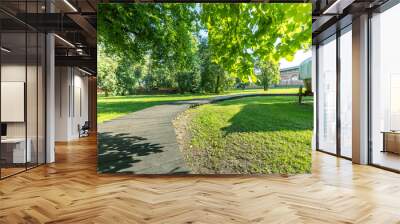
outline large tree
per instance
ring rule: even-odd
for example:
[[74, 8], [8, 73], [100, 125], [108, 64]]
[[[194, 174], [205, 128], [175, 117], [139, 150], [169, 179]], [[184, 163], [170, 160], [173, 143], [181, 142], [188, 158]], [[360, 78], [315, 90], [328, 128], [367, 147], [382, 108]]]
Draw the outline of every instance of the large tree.
[[274, 84], [278, 84], [280, 79], [280, 75], [279, 64], [273, 62], [267, 61], [262, 61], [257, 64], [257, 68], [258, 72], [256, 74], [258, 83], [263, 87], [265, 91], [268, 90], [269, 87]]
[[196, 44], [192, 34], [196, 32], [196, 21], [197, 15], [194, 4], [99, 4], [98, 23], [98, 36], [99, 40], [105, 47], [106, 53], [119, 55], [121, 57], [140, 62], [144, 59], [146, 54], [151, 54], [154, 61], [162, 66], [167, 66], [180, 69], [188, 64], [187, 59], [195, 50]]
[[[127, 93], [132, 92], [132, 85], [143, 84], [147, 89], [170, 88], [178, 88], [182, 91], [194, 91], [200, 85], [200, 89], [210, 92], [220, 92], [232, 80], [238, 78], [245, 82], [257, 80], [257, 75], [253, 72], [259, 63], [267, 61], [276, 64], [283, 58], [291, 60], [297, 50], [310, 48], [311, 42], [311, 4], [272, 4], [254, 3], [232, 4], [158, 4], [100, 4], [98, 16], [98, 35], [99, 45], [105, 47], [103, 53], [110, 58], [119, 58], [124, 64], [118, 66], [118, 73], [123, 75], [118, 82]], [[140, 70], [130, 68], [132, 65], [141, 67], [140, 77], [137, 83], [132, 80], [130, 73]], [[100, 57], [99, 64], [109, 63]], [[200, 84], [196, 81], [201, 73]], [[117, 76], [108, 76], [113, 78], [118, 81]], [[98, 68], [105, 70], [102, 65]]]
[[218, 93], [223, 89], [225, 80], [227, 79], [227, 73], [223, 70], [221, 66], [211, 61], [211, 52], [206, 38], [202, 38], [200, 42], [199, 52], [200, 64], [200, 73], [201, 77], [200, 86], [202, 90], [206, 92], [211, 92]]
[[311, 32], [312, 27], [311, 14], [311, 4], [277, 4], [249, 3], [247, 4], [202, 4], [201, 18], [208, 35], [208, 40], [212, 53], [212, 61], [220, 65], [233, 75], [246, 79], [250, 78], [255, 79], [254, 71], [254, 67], [258, 60], [277, 63], [282, 57], [292, 61], [295, 52], [301, 49], [308, 49], [311, 44]]
[[116, 71], [118, 66], [118, 64], [115, 57], [109, 56], [108, 56], [103, 52], [103, 48], [100, 44], [98, 47], [98, 59], [97, 57], [98, 64], [98, 68], [97, 85], [105, 94], [107, 96], [111, 93], [113, 93], [113, 90], [115, 86], [116, 75]]

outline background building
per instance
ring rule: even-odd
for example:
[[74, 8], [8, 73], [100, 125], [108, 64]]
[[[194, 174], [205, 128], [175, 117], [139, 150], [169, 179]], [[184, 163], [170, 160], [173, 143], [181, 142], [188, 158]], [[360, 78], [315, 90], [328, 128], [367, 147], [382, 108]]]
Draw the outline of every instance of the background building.
[[295, 67], [283, 68], [285, 69], [280, 69], [280, 81], [278, 85], [276, 85], [282, 87], [287, 86], [287, 87], [294, 86], [299, 86], [303, 85], [303, 81], [299, 79], [299, 66], [293, 66]]

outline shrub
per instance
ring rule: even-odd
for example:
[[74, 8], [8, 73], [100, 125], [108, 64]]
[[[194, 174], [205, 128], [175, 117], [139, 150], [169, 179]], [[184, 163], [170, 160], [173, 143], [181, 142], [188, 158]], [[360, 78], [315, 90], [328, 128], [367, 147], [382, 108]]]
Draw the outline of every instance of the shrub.
[[178, 72], [176, 75], [176, 81], [178, 85], [178, 89], [180, 93], [189, 92], [196, 92], [199, 90], [200, 78], [200, 74], [197, 72]]

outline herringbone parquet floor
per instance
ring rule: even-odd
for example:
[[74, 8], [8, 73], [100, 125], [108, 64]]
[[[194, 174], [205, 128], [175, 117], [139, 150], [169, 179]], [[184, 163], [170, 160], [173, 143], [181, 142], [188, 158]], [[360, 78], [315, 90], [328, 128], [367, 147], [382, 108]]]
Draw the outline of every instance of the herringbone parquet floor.
[[271, 176], [248, 177], [244, 176], [216, 177], [145, 177], [96, 175], [96, 139], [92, 137], [80, 141], [57, 145], [57, 163], [43, 166], [19, 175], [0, 181], [0, 223], [165, 223], [321, 223], [400, 223], [400, 175], [367, 166], [353, 165], [348, 161], [321, 153], [314, 153], [313, 174], [287, 177]]

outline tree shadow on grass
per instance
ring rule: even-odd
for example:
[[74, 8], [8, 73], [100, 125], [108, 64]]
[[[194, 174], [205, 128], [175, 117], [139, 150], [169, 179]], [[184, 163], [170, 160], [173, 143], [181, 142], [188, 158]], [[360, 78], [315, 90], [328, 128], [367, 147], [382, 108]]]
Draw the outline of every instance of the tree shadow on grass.
[[308, 130], [312, 130], [313, 126], [313, 109], [312, 104], [300, 104], [292, 102], [286, 102], [284, 103], [250, 103], [243, 106], [240, 111], [229, 120], [230, 124], [229, 126], [222, 128], [226, 135], [233, 133], [279, 131], [289, 131]]
[[163, 146], [146, 142], [147, 138], [144, 138], [123, 133], [124, 134], [117, 134], [113, 135], [108, 132], [103, 133], [98, 133], [98, 164], [97, 168], [99, 173], [112, 173], [125, 172], [124, 169], [130, 168], [136, 163], [142, 161], [136, 158], [142, 156], [146, 156], [151, 154], [163, 152]]

